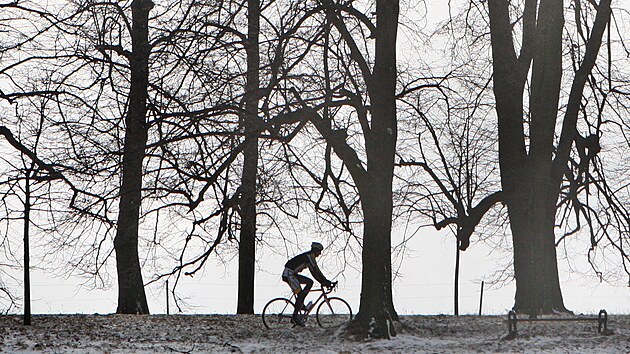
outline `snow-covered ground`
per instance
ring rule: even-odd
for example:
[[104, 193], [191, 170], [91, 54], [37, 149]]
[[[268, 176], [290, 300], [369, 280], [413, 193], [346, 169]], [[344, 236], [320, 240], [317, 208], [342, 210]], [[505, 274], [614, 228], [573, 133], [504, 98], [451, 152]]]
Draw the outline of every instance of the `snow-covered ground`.
[[543, 322], [518, 324], [519, 336], [513, 340], [503, 340], [507, 333], [506, 316], [402, 316], [398, 336], [391, 340], [354, 341], [347, 339], [339, 329], [323, 329], [316, 326], [316, 321], [309, 320], [306, 327], [277, 330], [265, 330], [259, 315], [47, 315], [33, 317], [33, 326], [22, 326], [20, 316], [0, 316], [0, 351], [14, 353], [164, 353], [240, 352], [279, 353], [307, 352], [328, 353], [383, 352], [406, 353], [596, 353], [630, 353], [630, 316], [609, 316], [609, 328], [615, 332], [611, 335], [597, 334], [597, 322]]

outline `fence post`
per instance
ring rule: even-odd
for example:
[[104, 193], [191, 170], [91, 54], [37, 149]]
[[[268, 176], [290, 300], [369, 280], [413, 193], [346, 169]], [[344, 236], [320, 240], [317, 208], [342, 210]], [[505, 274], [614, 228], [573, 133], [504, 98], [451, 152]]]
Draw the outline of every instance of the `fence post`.
[[169, 315], [170, 315], [169, 298], [169, 283], [167, 279], [166, 282], [166, 314]]
[[482, 314], [483, 295], [484, 289], [484, 282], [482, 279], [481, 286], [480, 298], [479, 309], [479, 316], [483, 315]]

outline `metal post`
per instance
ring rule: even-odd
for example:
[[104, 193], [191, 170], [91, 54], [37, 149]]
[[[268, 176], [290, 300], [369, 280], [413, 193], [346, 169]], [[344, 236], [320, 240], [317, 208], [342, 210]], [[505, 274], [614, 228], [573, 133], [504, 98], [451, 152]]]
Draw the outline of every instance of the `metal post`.
[[512, 337], [516, 336], [517, 330], [517, 319], [515, 311], [509, 311], [508, 316], [508, 336]]
[[166, 314], [169, 315], [170, 315], [170, 311], [169, 296], [169, 283], [167, 279], [166, 281]]
[[484, 285], [484, 281], [482, 281], [481, 284], [480, 300], [479, 307], [479, 316], [483, 315], [482, 314], [482, 307], [483, 299]]
[[603, 333], [605, 334], [608, 332], [607, 327], [608, 316], [606, 311], [603, 309], [599, 311], [598, 318], [598, 333], [602, 333], [602, 325], [603, 327]]

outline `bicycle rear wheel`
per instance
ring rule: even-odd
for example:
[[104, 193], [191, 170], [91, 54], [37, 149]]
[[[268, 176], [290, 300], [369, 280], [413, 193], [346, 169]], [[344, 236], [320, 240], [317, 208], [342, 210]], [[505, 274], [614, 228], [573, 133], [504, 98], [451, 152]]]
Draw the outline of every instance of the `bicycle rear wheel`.
[[267, 329], [283, 328], [292, 327], [291, 319], [294, 311], [294, 304], [289, 300], [285, 298], [276, 298], [269, 301], [265, 306], [262, 313], [262, 317], [263, 323]]
[[328, 328], [333, 327], [340, 326], [349, 322], [352, 320], [352, 311], [349, 304], [343, 299], [336, 297], [331, 297], [321, 302], [317, 309], [316, 316], [318, 324], [322, 327]]

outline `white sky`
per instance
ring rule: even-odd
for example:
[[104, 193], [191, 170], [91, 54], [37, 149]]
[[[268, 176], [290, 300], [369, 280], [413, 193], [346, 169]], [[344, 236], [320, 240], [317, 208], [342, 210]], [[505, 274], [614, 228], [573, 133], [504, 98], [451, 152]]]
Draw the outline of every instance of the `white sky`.
[[[410, 241], [408, 247], [412, 254], [404, 259], [400, 270], [403, 275], [394, 281], [394, 303], [399, 314], [453, 314], [453, 277], [455, 253], [453, 236], [443, 233], [438, 233], [425, 229]], [[111, 313], [116, 311], [117, 292], [115, 286], [108, 290], [91, 290], [79, 287], [79, 280], [55, 278], [52, 274], [35, 269], [32, 274], [32, 313]], [[188, 298], [189, 307], [185, 308], [185, 313], [234, 313], [236, 308], [237, 284], [237, 265], [235, 260], [225, 265], [209, 262], [202, 276], [184, 279], [180, 287], [180, 294]], [[593, 278], [585, 278], [569, 270], [569, 262], [560, 260], [561, 281], [566, 307], [579, 313], [597, 313], [602, 307], [610, 313], [630, 313], [630, 287], [614, 287]], [[460, 314], [476, 314], [479, 309], [480, 284], [482, 279], [489, 279], [500, 267], [490, 247], [480, 243], [471, 246], [461, 257], [460, 291]], [[285, 259], [269, 257], [260, 260], [256, 278], [255, 311], [259, 313], [266, 302], [273, 297], [289, 295], [288, 287], [279, 279]], [[483, 314], [505, 314], [513, 304], [514, 284], [510, 283], [502, 287], [486, 285], [483, 302]], [[350, 269], [345, 272], [336, 295], [347, 299], [355, 312], [359, 309], [360, 275]], [[150, 311], [155, 314], [166, 312], [164, 284], [156, 284], [147, 288]], [[431, 16], [446, 16], [445, 6], [439, 8], [431, 0], [428, 9]], [[587, 271], [584, 254], [572, 260], [571, 267]], [[325, 254], [319, 259], [324, 272], [331, 277], [337, 270], [328, 268], [326, 258], [333, 256]], [[303, 250], [307, 249], [311, 241], [318, 237], [303, 237]], [[177, 311], [171, 299], [171, 313]], [[630, 8], [628, 1], [622, 1], [622, 6]]]
[[[422, 232], [410, 241], [409, 248], [414, 253], [403, 261], [401, 272], [405, 275], [394, 281], [394, 303], [399, 314], [453, 314], [453, 279], [455, 252], [453, 238], [427, 230]], [[115, 287], [107, 291], [82, 289], [77, 287], [76, 279], [63, 280], [35, 270], [32, 282], [32, 313], [114, 313], [116, 308], [117, 295]], [[179, 289], [181, 295], [188, 298], [189, 307], [184, 309], [184, 313], [235, 313], [237, 292], [237, 265], [234, 260], [225, 267], [209, 262], [203, 275], [184, 279]], [[599, 282], [592, 277], [586, 278], [568, 272], [566, 262], [560, 261], [562, 287], [567, 308], [578, 313], [596, 313], [602, 308], [614, 314], [630, 314], [630, 287], [615, 287]], [[492, 250], [481, 242], [473, 245], [461, 256], [460, 293], [460, 314], [477, 314], [479, 309], [480, 283], [481, 279], [490, 279], [497, 266]], [[275, 297], [289, 295], [289, 287], [279, 279], [286, 259], [270, 258], [260, 261], [256, 277], [255, 311], [259, 314], [267, 301]], [[483, 314], [506, 314], [513, 304], [514, 287], [512, 283], [502, 287], [486, 285], [483, 302]], [[340, 286], [335, 295], [347, 299], [355, 312], [359, 309], [360, 275], [348, 269], [339, 280]], [[166, 301], [163, 283], [146, 288], [151, 313], [166, 313]], [[332, 277], [338, 270], [328, 267], [327, 257], [333, 257], [324, 252], [319, 262], [326, 276]], [[305, 238], [303, 244], [305, 251], [310, 246], [310, 240]], [[177, 312], [171, 298], [171, 313]], [[309, 275], [307, 269], [304, 274]]]

